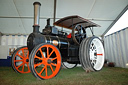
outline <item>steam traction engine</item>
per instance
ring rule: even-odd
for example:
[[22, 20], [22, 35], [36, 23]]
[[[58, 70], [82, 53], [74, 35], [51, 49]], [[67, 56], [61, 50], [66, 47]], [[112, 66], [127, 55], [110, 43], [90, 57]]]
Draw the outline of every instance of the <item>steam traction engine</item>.
[[19, 73], [27, 73], [32, 72], [32, 74], [36, 77], [40, 79], [48, 79], [52, 78], [57, 75], [60, 69], [62, 64], [68, 68], [72, 68], [76, 66], [77, 64], [81, 64], [84, 70], [95, 71], [99, 71], [103, 67], [104, 61], [104, 49], [101, 41], [98, 37], [94, 36], [92, 29], [91, 31], [93, 35], [92, 37], [87, 37], [86, 35], [86, 31], [87, 30], [85, 29], [100, 26], [90, 21], [79, 16], [69, 16], [61, 19], [55, 22], [54, 25], [66, 28], [72, 30], [72, 33], [68, 35], [67, 34], [66, 32], [62, 31], [58, 31], [58, 29], [54, 26], [50, 26], [50, 19], [47, 20], [47, 24], [45, 28], [42, 33], [39, 30], [39, 20], [40, 8], [41, 4], [38, 2], [36, 2], [32, 5], [34, 5], [34, 18], [33, 33], [31, 33], [28, 37], [27, 42], [27, 46], [21, 47], [14, 51], [13, 55], [12, 56], [12, 66], [14, 70], [15, 71]]

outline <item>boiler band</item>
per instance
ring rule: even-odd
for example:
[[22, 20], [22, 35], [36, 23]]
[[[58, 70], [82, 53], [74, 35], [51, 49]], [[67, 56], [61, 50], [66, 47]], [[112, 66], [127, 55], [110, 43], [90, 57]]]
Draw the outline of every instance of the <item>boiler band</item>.
[[57, 36], [50, 36], [46, 35], [44, 36], [45, 40], [45, 43], [49, 43], [54, 45], [58, 47], [59, 48], [65, 47], [69, 47], [69, 41], [67, 39], [61, 38]]

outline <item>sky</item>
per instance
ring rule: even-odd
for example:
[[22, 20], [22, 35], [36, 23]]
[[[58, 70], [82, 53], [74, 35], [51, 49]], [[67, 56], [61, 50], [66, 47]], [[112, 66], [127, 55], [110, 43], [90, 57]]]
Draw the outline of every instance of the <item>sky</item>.
[[113, 26], [105, 35], [106, 36], [113, 33], [125, 28], [128, 27], [128, 9], [121, 17]]

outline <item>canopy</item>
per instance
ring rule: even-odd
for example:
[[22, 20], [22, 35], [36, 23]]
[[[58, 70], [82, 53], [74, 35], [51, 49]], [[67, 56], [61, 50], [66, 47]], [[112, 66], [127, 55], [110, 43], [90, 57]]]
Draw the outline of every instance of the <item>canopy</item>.
[[91, 27], [100, 27], [100, 25], [98, 25], [92, 22], [77, 15], [73, 15], [75, 16], [70, 16], [62, 18], [54, 23], [54, 25], [62, 27], [69, 29], [71, 29], [78, 24], [81, 24], [84, 28]]

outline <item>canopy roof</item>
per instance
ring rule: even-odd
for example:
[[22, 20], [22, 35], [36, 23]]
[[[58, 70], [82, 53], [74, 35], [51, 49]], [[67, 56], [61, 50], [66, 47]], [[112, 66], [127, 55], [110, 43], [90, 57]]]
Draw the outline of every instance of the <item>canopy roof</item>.
[[80, 24], [85, 28], [90, 27], [100, 27], [100, 26], [92, 22], [77, 15], [73, 15], [75, 16], [71, 16], [65, 17], [55, 22], [54, 25], [62, 27], [69, 29], [72, 29], [75, 25]]
[[[104, 35], [113, 25], [128, 8], [128, 0], [0, 0], [0, 32], [2, 32], [4, 34], [30, 34], [33, 30], [33, 21], [34, 11], [33, 2], [37, 1], [41, 3], [40, 12], [40, 31], [45, 28], [46, 24], [46, 21], [49, 17], [51, 20], [51, 25], [53, 25], [54, 21], [54, 15], [55, 17], [55, 21], [56, 21], [64, 17], [74, 15], [78, 15], [82, 17], [100, 25], [102, 27], [97, 27], [93, 29], [95, 35], [100, 36]], [[63, 30], [70, 33], [72, 31], [68, 29], [65, 29]], [[91, 35], [91, 34], [90, 30], [86, 29], [88, 34]], [[62, 29], [58, 27], [59, 31], [60, 30]], [[56, 12], [55, 10], [56, 8]]]

